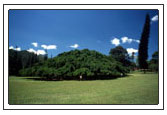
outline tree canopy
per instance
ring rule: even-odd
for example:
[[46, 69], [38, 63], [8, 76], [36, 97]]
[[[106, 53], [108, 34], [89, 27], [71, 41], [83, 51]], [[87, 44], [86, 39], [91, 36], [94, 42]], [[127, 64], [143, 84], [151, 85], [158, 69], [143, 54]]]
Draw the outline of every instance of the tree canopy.
[[46, 57], [46, 55], [42, 56], [44, 55], [37, 55], [33, 53], [31, 53], [25, 50], [21, 51], [16, 51], [12, 49], [9, 49], [9, 75], [19, 75], [19, 71], [20, 69], [24, 69], [30, 67], [31, 67], [36, 63], [44, 61]]
[[20, 70], [20, 75], [27, 76], [39, 76], [44, 77], [48, 79], [54, 79], [58, 80], [65, 79], [79, 79], [79, 76], [82, 75], [83, 77], [83, 79], [109, 79], [125, 75], [128, 71], [128, 69], [122, 65], [123, 64], [117, 61], [113, 58], [109, 56], [104, 55], [96, 51], [92, 50], [85, 49], [83, 50], [74, 50], [67, 52], [62, 53], [55, 57], [51, 59], [51, 58], [45, 61], [38, 63], [37, 63], [32, 67]]
[[115, 59], [116, 61], [121, 62], [123, 66], [129, 66], [130, 64], [130, 60], [129, 62], [130, 58], [126, 49], [125, 50], [122, 46], [118, 46], [116, 47], [112, 49], [111, 49], [109, 53], [111, 57]]

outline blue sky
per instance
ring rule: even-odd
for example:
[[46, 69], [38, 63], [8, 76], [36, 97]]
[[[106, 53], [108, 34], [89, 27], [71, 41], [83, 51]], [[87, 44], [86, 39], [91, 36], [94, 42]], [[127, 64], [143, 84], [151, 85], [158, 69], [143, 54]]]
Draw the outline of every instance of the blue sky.
[[[87, 48], [91, 50], [95, 50], [107, 55], [109, 54], [110, 49], [120, 45], [127, 49], [130, 54], [133, 50], [137, 56], [139, 42], [145, 20], [145, 17], [147, 13], [150, 15], [151, 22], [151, 26], [148, 51], [149, 55], [149, 60], [154, 52], [158, 50], [158, 10], [9, 10], [9, 43], [10, 49], [23, 50], [28, 50], [29, 52], [33, 52], [39, 54], [44, 54], [46, 49], [47, 49], [49, 57], [51, 54], [55, 56], [60, 53], [76, 49], [83, 49]], [[15, 46], [19, 47], [16, 49]]]

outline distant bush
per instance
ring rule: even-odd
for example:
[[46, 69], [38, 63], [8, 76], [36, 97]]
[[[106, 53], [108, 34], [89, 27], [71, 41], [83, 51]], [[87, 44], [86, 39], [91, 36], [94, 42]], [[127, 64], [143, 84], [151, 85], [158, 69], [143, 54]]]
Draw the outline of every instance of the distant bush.
[[158, 62], [159, 55], [158, 57], [159, 54], [157, 50], [156, 53], [155, 51], [152, 55], [152, 59], [148, 62], [148, 67], [151, 71], [158, 72], [159, 69], [158, 64], [159, 60]]

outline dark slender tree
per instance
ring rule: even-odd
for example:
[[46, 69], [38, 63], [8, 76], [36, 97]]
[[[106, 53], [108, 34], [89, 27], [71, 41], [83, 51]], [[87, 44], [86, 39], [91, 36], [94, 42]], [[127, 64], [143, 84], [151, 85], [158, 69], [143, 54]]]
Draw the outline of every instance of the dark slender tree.
[[44, 61], [48, 59], [48, 54], [47, 49], [45, 50], [46, 54], [44, 56]]
[[132, 52], [132, 54], [130, 58], [131, 58], [131, 62], [134, 62], [135, 54], [135, 52]]
[[141, 37], [139, 46], [139, 50], [138, 57], [139, 65], [140, 69], [144, 69], [144, 73], [145, 73], [145, 69], [149, 68], [148, 67], [147, 61], [148, 55], [148, 43], [149, 39], [150, 27], [150, 18], [148, 13], [146, 16], [146, 18], [144, 26]]
[[52, 56], [52, 52], [51, 55], [51, 60], [53, 57]]

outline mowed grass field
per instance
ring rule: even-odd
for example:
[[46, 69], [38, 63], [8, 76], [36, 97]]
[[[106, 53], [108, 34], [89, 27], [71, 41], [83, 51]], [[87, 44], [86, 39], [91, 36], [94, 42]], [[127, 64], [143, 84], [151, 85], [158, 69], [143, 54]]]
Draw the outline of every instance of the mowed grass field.
[[158, 74], [152, 73], [146, 74], [140, 73], [136, 72], [138, 73], [134, 73], [130, 74], [126, 77], [119, 78], [110, 80], [104, 80], [82, 81], [77, 81], [73, 80], [69, 81], [39, 81], [30, 79], [26, 79], [29, 77], [12, 77], [14, 76], [9, 77], [9, 104], [158, 104]]

